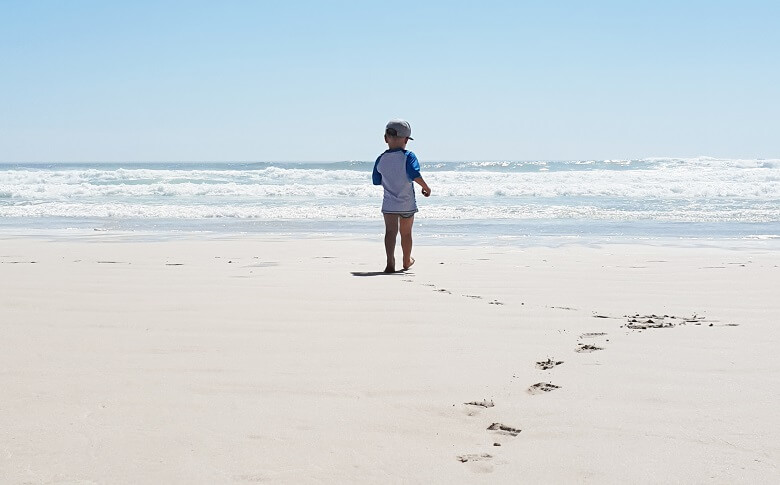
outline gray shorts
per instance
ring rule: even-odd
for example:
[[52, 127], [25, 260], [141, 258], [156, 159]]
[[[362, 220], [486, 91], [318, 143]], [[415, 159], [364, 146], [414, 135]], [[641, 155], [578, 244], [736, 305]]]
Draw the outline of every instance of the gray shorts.
[[416, 211], [411, 211], [413, 212], [383, 212], [383, 214], [391, 214], [400, 216], [400, 217], [405, 219], [413, 217], [415, 215]]

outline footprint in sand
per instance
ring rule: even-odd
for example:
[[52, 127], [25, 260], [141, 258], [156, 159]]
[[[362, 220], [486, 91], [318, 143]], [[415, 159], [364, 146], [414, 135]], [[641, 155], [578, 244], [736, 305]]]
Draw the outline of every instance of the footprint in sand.
[[598, 337], [605, 336], [608, 334], [604, 332], [592, 332], [590, 333], [585, 333], [580, 335], [579, 337], [580, 339], [587, 338], [593, 338]]
[[536, 367], [541, 370], [548, 370], [563, 363], [563, 361], [555, 361], [550, 358], [546, 359], [548, 360], [536, 362]]
[[262, 268], [269, 267], [278, 266], [278, 263], [273, 261], [262, 261], [243, 266], [243, 267], [252, 268]]
[[259, 474], [245, 474], [243, 475], [234, 475], [233, 480], [241, 482], [265, 482], [268, 478], [267, 476]]
[[620, 327], [636, 330], [644, 330], [651, 329], [670, 328], [678, 326], [683, 326], [688, 324], [701, 325], [704, 323], [711, 323], [712, 321], [703, 316], [694, 315], [690, 317], [681, 317], [666, 315], [658, 315], [654, 314], [641, 316], [640, 314], [624, 315], [627, 320], [626, 324]]
[[493, 423], [486, 429], [490, 431], [495, 431], [500, 434], [503, 434], [511, 436], [517, 436], [522, 430], [515, 428], [498, 423]]
[[[654, 315], [656, 314], [650, 315], [640, 316], [637, 314], [627, 318], [626, 328], [638, 330], [643, 330], [651, 328], [671, 328], [676, 325], [670, 320], [677, 320], [673, 317]], [[670, 319], [667, 322], [667, 317]]]
[[458, 461], [468, 464], [472, 471], [480, 473], [488, 473], [493, 472], [494, 468], [491, 462], [493, 456], [487, 453], [481, 453], [479, 454], [463, 454], [456, 457]]
[[648, 319], [648, 320], [641, 322], [634, 320], [626, 324], [626, 328], [638, 330], [654, 329], [665, 328], [671, 328], [675, 326], [672, 322], [664, 322], [663, 320], [659, 321]]
[[504, 303], [500, 301], [496, 300], [492, 300], [494, 301], [490, 301], [489, 304], [494, 305], [504, 305]]
[[588, 353], [596, 351], [603, 350], [603, 349], [604, 348], [593, 345], [580, 343], [578, 346], [575, 350], [575, 352], [582, 353]]
[[562, 387], [549, 383], [545, 383], [541, 382], [533, 385], [528, 388], [528, 392], [532, 394], [541, 394], [553, 391]]
[[480, 401], [474, 401], [465, 403], [463, 403], [467, 405], [480, 407], [487, 408], [494, 407], [494, 403], [492, 400], [488, 401], [487, 400], [484, 400]]
[[475, 401], [464, 403], [463, 412], [468, 416], [475, 416], [481, 413], [485, 409], [489, 408], [494, 407], [493, 401], [481, 400], [483, 401]]
[[468, 454], [458, 455], [457, 458], [460, 462], [479, 461], [488, 460], [492, 458], [492, 455], [485, 453], [480, 454]]

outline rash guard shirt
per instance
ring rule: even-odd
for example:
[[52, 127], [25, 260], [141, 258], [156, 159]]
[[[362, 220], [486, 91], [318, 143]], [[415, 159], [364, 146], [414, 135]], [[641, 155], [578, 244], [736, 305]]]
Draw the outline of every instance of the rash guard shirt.
[[399, 148], [386, 151], [377, 158], [373, 169], [372, 180], [374, 185], [382, 185], [384, 190], [382, 213], [409, 213], [418, 211], [416, 203], [415, 194], [412, 181], [420, 176], [420, 167], [417, 158], [413, 152]]

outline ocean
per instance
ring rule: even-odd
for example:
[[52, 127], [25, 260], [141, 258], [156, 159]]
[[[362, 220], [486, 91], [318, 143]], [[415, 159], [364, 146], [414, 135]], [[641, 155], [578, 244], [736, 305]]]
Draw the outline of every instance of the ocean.
[[[419, 212], [415, 221], [415, 241], [466, 244], [534, 244], [545, 241], [706, 240], [780, 240], [780, 160], [744, 160], [701, 158], [654, 158], [627, 160], [422, 162], [422, 173], [434, 193], [429, 199], [418, 194]], [[322, 163], [181, 163], [42, 163], [0, 164], [0, 232], [10, 234], [78, 235], [98, 231], [165, 237], [258, 233], [304, 237], [326, 235], [374, 238], [384, 232], [380, 210], [382, 189], [371, 184], [372, 160]]]

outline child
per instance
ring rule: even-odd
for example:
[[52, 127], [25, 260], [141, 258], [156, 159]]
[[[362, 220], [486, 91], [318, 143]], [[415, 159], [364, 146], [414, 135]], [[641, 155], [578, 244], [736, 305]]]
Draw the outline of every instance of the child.
[[382, 207], [386, 230], [384, 239], [387, 258], [387, 265], [384, 272], [389, 273], [395, 272], [395, 259], [394, 254], [397, 235], [400, 229], [403, 258], [403, 269], [407, 271], [415, 262], [411, 256], [412, 244], [412, 227], [414, 220], [414, 214], [418, 211], [416, 203], [413, 182], [422, 186], [422, 194], [426, 197], [430, 196], [431, 190], [421, 176], [419, 163], [414, 153], [405, 149], [408, 141], [413, 140], [409, 123], [403, 120], [392, 120], [387, 123], [384, 139], [389, 149], [378, 157], [374, 166], [372, 178], [374, 185], [383, 185], [384, 195]]

